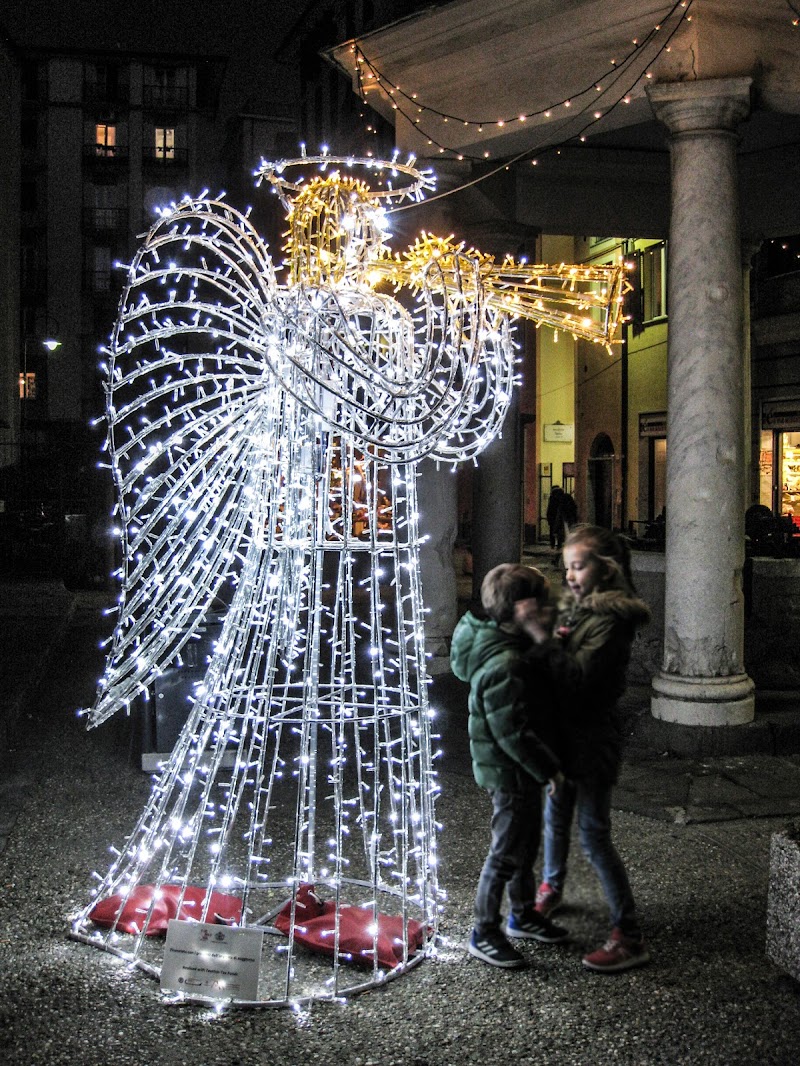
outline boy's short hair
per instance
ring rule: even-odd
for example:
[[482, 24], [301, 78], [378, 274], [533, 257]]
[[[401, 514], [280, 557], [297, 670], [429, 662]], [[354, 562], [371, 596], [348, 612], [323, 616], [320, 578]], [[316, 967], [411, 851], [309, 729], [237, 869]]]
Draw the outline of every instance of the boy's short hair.
[[540, 598], [547, 588], [546, 577], [536, 568], [520, 564], [500, 564], [487, 573], [481, 584], [481, 602], [488, 615], [495, 621], [501, 624], [513, 620], [514, 605], [517, 601], [530, 598]]

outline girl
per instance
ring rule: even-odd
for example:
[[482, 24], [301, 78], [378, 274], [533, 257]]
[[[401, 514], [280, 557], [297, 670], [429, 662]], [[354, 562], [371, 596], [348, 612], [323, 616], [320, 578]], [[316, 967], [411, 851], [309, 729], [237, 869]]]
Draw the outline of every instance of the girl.
[[566, 587], [551, 639], [544, 610], [534, 599], [516, 604], [515, 618], [537, 644], [551, 643], [550, 663], [568, 713], [568, 740], [563, 762], [567, 781], [546, 799], [543, 880], [537, 894], [537, 910], [546, 917], [560, 904], [567, 867], [570, 827], [576, 807], [581, 846], [599, 877], [610, 910], [613, 928], [607, 943], [583, 958], [584, 967], [601, 972], [614, 972], [645, 964], [650, 958], [642, 936], [625, 867], [611, 840], [611, 796], [621, 759], [622, 737], [615, 706], [625, 687], [625, 674], [636, 629], [649, 620], [649, 608], [636, 595], [630, 569], [630, 555], [626, 543], [603, 527], [576, 526], [566, 538], [563, 551]]

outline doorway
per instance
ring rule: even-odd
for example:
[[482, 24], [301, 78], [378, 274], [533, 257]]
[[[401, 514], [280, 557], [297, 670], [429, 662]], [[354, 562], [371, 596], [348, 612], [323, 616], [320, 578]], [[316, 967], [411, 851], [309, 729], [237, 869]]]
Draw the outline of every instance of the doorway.
[[588, 464], [589, 511], [593, 524], [610, 529], [613, 527], [614, 447], [610, 437], [602, 432], [596, 436], [591, 446]]

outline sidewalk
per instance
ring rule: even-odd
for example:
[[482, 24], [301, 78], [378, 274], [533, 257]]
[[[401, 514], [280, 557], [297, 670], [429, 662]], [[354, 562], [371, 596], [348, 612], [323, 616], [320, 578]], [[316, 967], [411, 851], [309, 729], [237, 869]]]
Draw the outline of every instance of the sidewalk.
[[[466, 687], [450, 675], [434, 680], [431, 695], [440, 736], [438, 822], [442, 911], [438, 954], [398, 980], [346, 1003], [318, 1004], [303, 1010], [213, 1012], [196, 1007], [170, 1008], [160, 1001], [157, 983], [104, 954], [67, 940], [68, 916], [86, 902], [95, 871], [107, 868], [109, 846], [121, 846], [140, 814], [152, 783], [139, 769], [131, 743], [131, 721], [120, 715], [88, 733], [73, 712], [90, 697], [102, 659], [96, 640], [105, 627], [81, 595], [66, 610], [69, 623], [61, 643], [53, 645], [35, 690], [29, 689], [14, 730], [13, 766], [18, 783], [16, 820], [0, 856], [0, 1060], [6, 1066], [223, 1066], [247, 1062], [267, 1066], [502, 1066], [517, 1062], [553, 1066], [794, 1066], [800, 1061], [800, 997], [798, 985], [766, 958], [764, 947], [770, 838], [797, 810], [799, 764], [796, 756], [687, 760], [650, 755], [627, 762], [616, 800], [615, 838], [630, 873], [653, 959], [648, 967], [615, 976], [588, 974], [579, 961], [607, 932], [607, 915], [596, 878], [575, 846], [560, 920], [571, 932], [564, 946], [522, 944], [530, 968], [517, 974], [489, 968], [466, 954], [475, 886], [488, 841], [490, 805], [471, 777], [466, 734]], [[9, 614], [0, 637], [9, 637]]]
[[[788, 744], [782, 754], [772, 755], [754, 743], [774, 721], [797, 721], [796, 696], [781, 706], [780, 696], [760, 696], [759, 701], [765, 708], [748, 734], [742, 733], [742, 750], [734, 754], [692, 758], [672, 756], [659, 747], [659, 725], [649, 715], [649, 692], [642, 687], [628, 691], [623, 704], [630, 727], [627, 757], [615, 796], [615, 807], [650, 818], [683, 824], [744, 818], [800, 815], [800, 753], [800, 745]], [[0, 683], [0, 767], [5, 770], [0, 781], [0, 852], [14, 823], [20, 800], [20, 781], [7, 757], [24, 708], [33, 698], [60, 649], [69, 646], [72, 628], [82, 632], [88, 624], [104, 636], [111, 632], [111, 622], [104, 619], [101, 611], [111, 600], [107, 594], [88, 591], [70, 591], [54, 579], [0, 582], [0, 646], [13, 651], [4, 657]], [[439, 708], [442, 737], [447, 740], [451, 770], [471, 775], [466, 727], [467, 687], [450, 674], [434, 678], [430, 701]], [[544, 570], [549, 564], [550, 552], [540, 552], [536, 563]]]

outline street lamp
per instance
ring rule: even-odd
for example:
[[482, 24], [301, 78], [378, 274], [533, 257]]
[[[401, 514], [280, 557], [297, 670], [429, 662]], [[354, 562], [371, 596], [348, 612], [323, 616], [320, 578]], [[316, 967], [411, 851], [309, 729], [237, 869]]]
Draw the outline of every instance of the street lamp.
[[[23, 350], [23, 369], [22, 378], [20, 382], [20, 399], [24, 401], [35, 397], [35, 388], [33, 397], [31, 394], [31, 383], [28, 378], [28, 351], [31, 338], [27, 335], [24, 339]], [[61, 346], [61, 341], [54, 339], [48, 338], [41, 341], [42, 346], [51, 353]]]
[[[20, 409], [20, 456], [21, 464], [24, 464], [24, 440], [27, 417], [27, 407], [29, 400], [36, 397], [36, 384], [29, 379], [28, 368], [28, 354], [32, 338], [26, 335], [23, 344], [23, 367], [19, 387]], [[60, 347], [62, 342], [49, 337], [40, 341], [42, 347], [51, 353]]]

